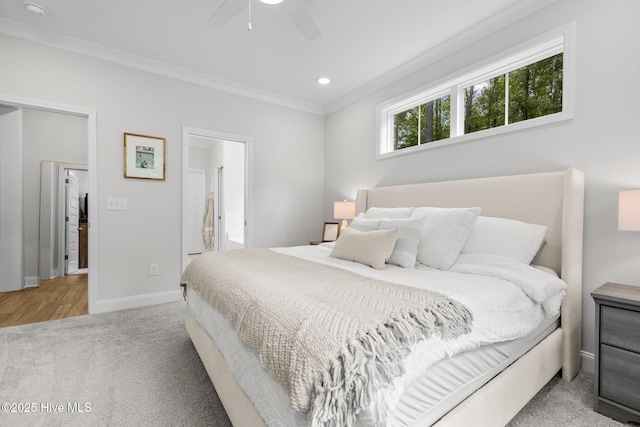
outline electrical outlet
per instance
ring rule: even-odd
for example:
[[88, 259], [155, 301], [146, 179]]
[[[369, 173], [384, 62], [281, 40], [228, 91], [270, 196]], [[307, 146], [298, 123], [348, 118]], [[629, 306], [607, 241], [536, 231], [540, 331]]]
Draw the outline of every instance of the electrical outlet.
[[127, 204], [127, 199], [125, 198], [119, 198], [107, 197], [107, 207], [106, 205], [107, 210], [126, 210], [128, 209]]
[[159, 275], [159, 265], [157, 264], [150, 264], [149, 267], [149, 274], [150, 276], [154, 276]]

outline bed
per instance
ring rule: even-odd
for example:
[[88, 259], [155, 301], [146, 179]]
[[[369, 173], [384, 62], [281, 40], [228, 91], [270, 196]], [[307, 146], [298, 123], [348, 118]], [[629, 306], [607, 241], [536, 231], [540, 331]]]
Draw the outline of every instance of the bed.
[[[492, 371], [477, 389], [470, 389], [467, 395], [446, 412], [434, 418], [416, 418], [440, 427], [469, 425], [469, 419], [477, 426], [493, 426], [504, 425], [560, 370], [564, 379], [570, 381], [579, 371], [580, 354], [582, 248], [584, 177], [579, 170], [570, 169], [560, 172], [544, 173], [383, 187], [357, 191], [356, 212], [363, 213], [373, 208], [423, 207], [459, 208], [480, 207], [482, 216], [511, 219], [547, 227], [543, 243], [532, 264], [555, 271], [566, 284], [557, 328], [552, 328], [521, 355], [500, 367], [500, 372]], [[190, 309], [201, 314], [187, 317], [186, 328], [234, 426], [259, 426], [278, 424], [272, 421], [265, 423], [264, 409], [258, 410], [257, 400], [270, 400], [271, 396], [257, 396], [255, 390], [247, 391], [246, 382], [251, 380], [230, 368], [235, 362], [225, 346], [222, 353], [207, 325], [213, 316], [202, 317], [201, 312], [208, 310], [206, 303], [197, 308], [196, 297], [190, 299]], [[398, 425], [392, 418], [388, 425]], [[426, 425], [421, 421], [412, 425]]]

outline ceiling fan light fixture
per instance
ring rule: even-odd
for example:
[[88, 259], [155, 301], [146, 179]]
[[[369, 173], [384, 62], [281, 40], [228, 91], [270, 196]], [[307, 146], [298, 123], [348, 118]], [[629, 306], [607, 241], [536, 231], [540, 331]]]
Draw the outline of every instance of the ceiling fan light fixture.
[[327, 85], [331, 82], [330, 78], [326, 77], [319, 77], [317, 80], [317, 82], [321, 85]]
[[261, 2], [266, 4], [273, 5], [281, 3], [284, 0], [260, 0]]
[[36, 4], [31, 3], [27, 3], [25, 6], [26, 10], [40, 16], [46, 16], [47, 12], [45, 8]]

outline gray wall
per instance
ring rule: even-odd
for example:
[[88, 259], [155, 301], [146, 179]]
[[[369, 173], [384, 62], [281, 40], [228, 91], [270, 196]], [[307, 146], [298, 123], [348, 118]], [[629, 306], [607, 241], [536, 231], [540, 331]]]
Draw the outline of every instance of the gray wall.
[[21, 160], [21, 153], [19, 141], [22, 135], [22, 110], [7, 108], [0, 105], [0, 291], [15, 291], [23, 289], [23, 239], [22, 235], [23, 223], [21, 210], [14, 208], [22, 204]]
[[188, 164], [189, 168], [193, 169], [197, 169], [204, 170], [206, 175], [205, 184], [205, 194], [207, 194], [211, 191], [209, 187], [208, 177], [209, 175], [209, 166], [208, 155], [209, 149], [197, 146], [189, 146], [189, 159]]
[[[583, 313], [583, 349], [591, 354], [594, 350], [594, 305], [589, 292], [608, 281], [640, 285], [640, 234], [617, 231], [617, 199], [619, 190], [640, 188], [640, 146], [638, 142], [637, 123], [640, 110], [635, 82], [640, 74], [640, 28], [636, 20], [640, 13], [640, 2], [633, 0], [596, 1], [562, 0], [522, 21], [447, 57], [416, 73], [345, 107], [326, 118], [326, 132], [325, 165], [325, 218], [332, 218], [331, 208], [333, 200], [354, 199], [356, 189], [384, 185], [563, 170], [570, 166], [583, 170], [586, 176]], [[376, 162], [376, 105], [437, 80], [573, 20], [576, 24], [576, 101], [575, 118], [571, 121], [542, 128], [438, 148]]]
[[[177, 291], [181, 274], [182, 126], [188, 126], [254, 137], [253, 194], [253, 244], [258, 247], [303, 244], [315, 238], [322, 220], [324, 176], [323, 163], [324, 117], [228, 93], [0, 34], [2, 62], [0, 69], [0, 94], [16, 96], [97, 110], [97, 199], [98, 237], [97, 300], [100, 307], [129, 298]], [[165, 182], [123, 178], [123, 136], [125, 132], [164, 137], [167, 145]], [[123, 197], [128, 199], [128, 211], [106, 211], [106, 197]], [[149, 263], [159, 263], [160, 276], [149, 276]]]

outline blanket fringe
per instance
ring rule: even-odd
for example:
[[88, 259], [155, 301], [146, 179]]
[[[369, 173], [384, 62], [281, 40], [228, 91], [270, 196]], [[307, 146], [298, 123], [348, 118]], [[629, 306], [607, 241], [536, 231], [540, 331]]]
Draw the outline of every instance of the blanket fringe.
[[394, 315], [385, 323], [371, 328], [345, 343], [327, 371], [323, 373], [322, 380], [315, 383], [315, 394], [310, 413], [310, 427], [338, 427], [354, 425], [358, 413], [369, 405], [374, 396], [375, 391], [390, 383], [392, 379], [404, 374], [403, 360], [409, 353], [413, 344], [436, 335], [448, 340], [471, 331], [472, 314], [464, 305], [452, 300], [434, 301], [424, 308], [418, 308]]

